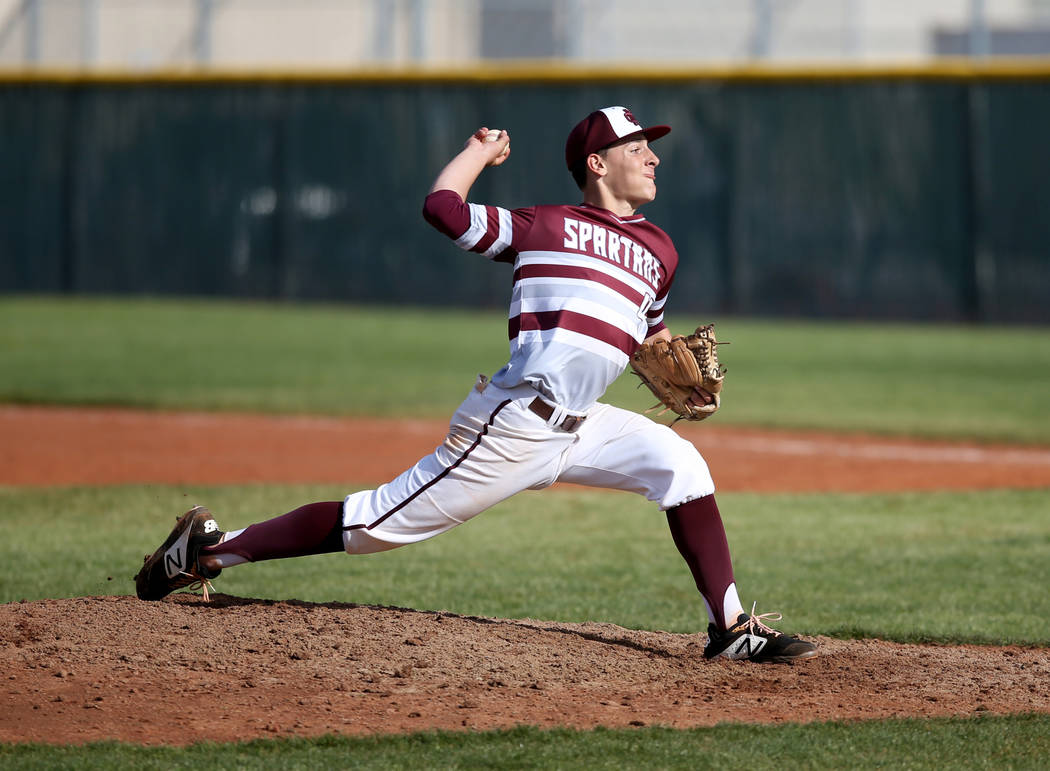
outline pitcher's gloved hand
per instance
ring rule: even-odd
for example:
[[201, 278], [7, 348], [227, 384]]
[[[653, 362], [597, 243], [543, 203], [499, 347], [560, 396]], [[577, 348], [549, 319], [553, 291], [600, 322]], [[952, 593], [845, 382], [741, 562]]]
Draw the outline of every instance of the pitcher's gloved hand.
[[[688, 336], [676, 335], [669, 340], [658, 340], [651, 343], [643, 343], [631, 357], [631, 369], [661, 402], [648, 411], [663, 405], [660, 416], [669, 410], [688, 420], [703, 420], [716, 412], [720, 406], [720, 398], [725, 372], [718, 360], [717, 347], [720, 343], [716, 340], [713, 323], [696, 328], [696, 332]], [[710, 396], [710, 401], [702, 397], [704, 393]]]

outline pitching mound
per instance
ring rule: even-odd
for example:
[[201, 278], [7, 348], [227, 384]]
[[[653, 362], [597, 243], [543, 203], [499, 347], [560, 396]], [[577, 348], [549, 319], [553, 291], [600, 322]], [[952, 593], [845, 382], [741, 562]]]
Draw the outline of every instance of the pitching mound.
[[488, 729], [521, 725], [592, 727], [659, 724], [680, 727], [711, 725], [724, 721], [773, 722], [1050, 711], [1050, 661], [1046, 649], [924, 646], [818, 638], [820, 657], [793, 665], [761, 665], [703, 661], [704, 636], [628, 630], [611, 624], [575, 624], [468, 617], [447, 613], [335, 603], [274, 602], [218, 595], [207, 605], [196, 595], [182, 593], [153, 604], [122, 596], [0, 604], [0, 651], [7, 708], [0, 712], [0, 741], [79, 743], [107, 739], [153, 744], [180, 744], [297, 735], [386, 733], [430, 729]]

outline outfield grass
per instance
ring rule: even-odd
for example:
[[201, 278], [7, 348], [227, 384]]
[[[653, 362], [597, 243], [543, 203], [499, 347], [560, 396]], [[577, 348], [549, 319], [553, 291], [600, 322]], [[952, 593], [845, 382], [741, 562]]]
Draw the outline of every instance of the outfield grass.
[[[785, 614], [784, 630], [841, 637], [872, 637], [902, 641], [1050, 644], [1046, 620], [1050, 615], [1050, 533], [1045, 490], [893, 495], [719, 495], [743, 600]], [[224, 571], [216, 590], [240, 596], [325, 602], [336, 601], [454, 611], [462, 614], [575, 622], [602, 621], [633, 628], [693, 633], [706, 628], [706, 616], [688, 571], [671, 542], [663, 515], [631, 494], [566, 490], [522, 493], [447, 534], [406, 549], [365, 556], [328, 555], [247, 565]], [[197, 502], [207, 503], [225, 529], [239, 528], [310, 501], [340, 498], [343, 488], [307, 486], [198, 487], [131, 486], [122, 488], [0, 489], [0, 601], [133, 593], [132, 575], [169, 530], [175, 515]]]
[[652, 727], [627, 730], [543, 730], [525, 727], [482, 733], [425, 733], [402, 736], [261, 740], [231, 745], [200, 744], [186, 748], [142, 747], [103, 742], [82, 747], [0, 746], [0, 767], [24, 769], [191, 769], [207, 768], [270, 769], [336, 768], [359, 769], [617, 769], [886, 769], [1045, 769], [1047, 748], [1050, 744], [1050, 715], [966, 719], [905, 720], [777, 726], [729, 725], [687, 730]]
[[[446, 418], [467, 392], [477, 372], [495, 372], [508, 356], [504, 313], [205, 301], [5, 298], [0, 303], [0, 402], [95, 404], [125, 404], [146, 407], [431, 417]], [[730, 318], [716, 321], [719, 337], [732, 343], [720, 351], [729, 371], [719, 423], [1050, 444], [1050, 414], [1044, 394], [1050, 378], [1050, 333], [1046, 329], [786, 321], [763, 322]], [[631, 409], [644, 409], [654, 401], [629, 373], [611, 387], [607, 400]], [[688, 331], [699, 319], [669, 318], [673, 331]]]

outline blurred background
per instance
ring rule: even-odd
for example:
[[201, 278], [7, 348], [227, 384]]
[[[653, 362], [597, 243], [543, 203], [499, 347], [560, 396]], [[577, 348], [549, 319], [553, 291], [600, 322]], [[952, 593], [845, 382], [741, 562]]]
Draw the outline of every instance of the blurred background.
[[471, 198], [505, 206], [573, 202], [579, 197], [561, 161], [565, 136], [576, 120], [597, 107], [625, 103], [646, 123], [670, 123], [675, 131], [655, 146], [662, 159], [659, 198], [644, 212], [673, 236], [683, 259], [672, 298], [677, 311], [744, 315], [1024, 323], [1050, 323], [1050, 142], [1050, 0], [649, 0], [231, 0], [0, 0], [0, 292], [171, 295], [500, 307], [507, 301], [509, 273], [479, 266], [424, 224], [418, 212], [432, 177], [478, 125], [505, 127], [513, 136], [513, 161], [479, 179]]
[[231, 0], [0, 0], [0, 62], [9, 65], [47, 67], [92, 67], [143, 70], [176, 67], [383, 67], [411, 65], [429, 67], [507, 59], [553, 59], [569, 62], [674, 64], [809, 61], [922, 61], [941, 56], [1025, 56], [1050, 54], [1050, 0], [649, 0], [644, 3], [625, 0]]

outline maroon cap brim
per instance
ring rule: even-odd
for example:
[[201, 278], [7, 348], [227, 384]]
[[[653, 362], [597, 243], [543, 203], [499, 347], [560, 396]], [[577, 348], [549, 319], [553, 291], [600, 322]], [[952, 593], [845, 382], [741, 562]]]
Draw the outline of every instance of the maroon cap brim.
[[662, 137], [671, 132], [671, 127], [664, 125], [659, 125], [646, 128], [641, 133], [645, 136], [648, 141], [653, 141]]

